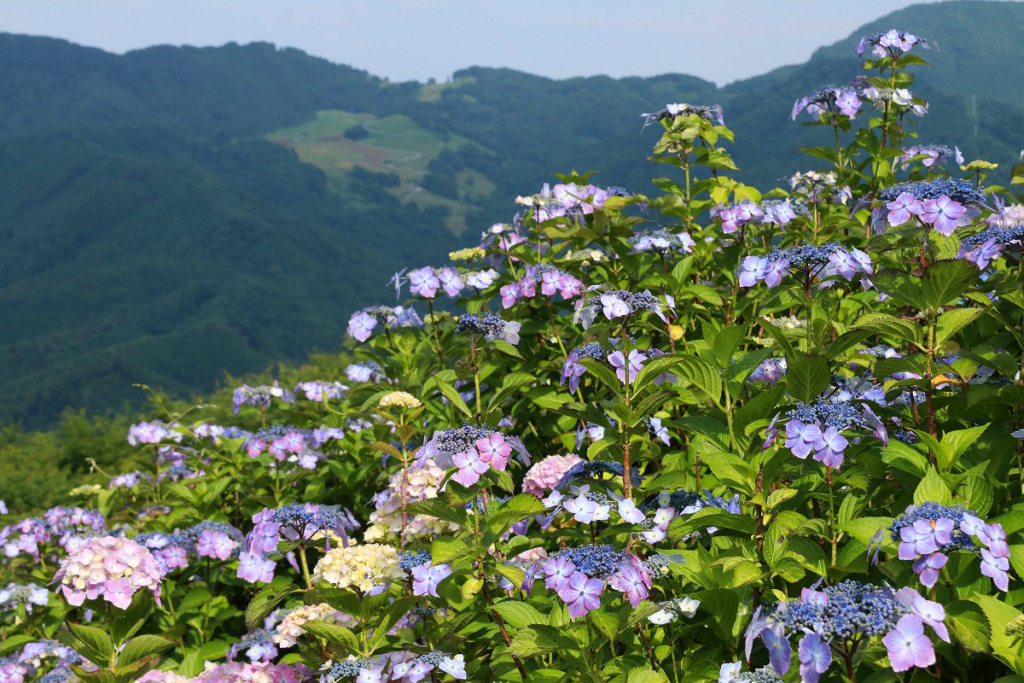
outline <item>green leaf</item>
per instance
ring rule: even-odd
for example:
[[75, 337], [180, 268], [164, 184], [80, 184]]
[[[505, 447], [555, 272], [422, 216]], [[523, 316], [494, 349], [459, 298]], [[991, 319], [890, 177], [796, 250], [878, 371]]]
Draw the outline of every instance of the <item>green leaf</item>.
[[468, 512], [462, 507], [449, 507], [444, 499], [434, 498], [407, 505], [407, 515], [424, 515], [440, 519], [458, 525], [462, 528], [469, 528]]
[[122, 644], [139, 630], [146, 622], [154, 606], [154, 602], [151, 591], [146, 590], [136, 591], [131, 603], [127, 609], [115, 612], [111, 625], [111, 635], [115, 644]]
[[350, 653], [355, 654], [360, 652], [360, 643], [356, 635], [348, 628], [332, 623], [316, 620], [312, 620], [302, 624], [302, 629], [314, 636], [343, 647]]
[[162, 636], [145, 634], [133, 638], [125, 644], [118, 656], [118, 667], [126, 666], [141, 659], [158, 653], [173, 646], [174, 642]]
[[441, 536], [434, 539], [431, 548], [432, 560], [434, 564], [444, 564], [450, 562], [469, 547], [463, 540], [447, 536]]
[[285, 598], [299, 590], [294, 586], [289, 584], [283, 587], [269, 585], [258, 592], [249, 603], [245, 615], [247, 628], [251, 631], [256, 629], [266, 616], [270, 614]]
[[71, 623], [69, 621], [68, 625], [75, 644], [65, 643], [70, 646], [79, 654], [90, 661], [100, 666], [108, 664], [111, 660], [115, 650], [113, 642], [106, 632], [96, 627]]
[[854, 328], [864, 329], [919, 346], [923, 345], [922, 331], [919, 325], [911, 321], [898, 318], [894, 316], [882, 313], [867, 313], [856, 321]]
[[457, 390], [450, 384], [436, 376], [435, 375], [432, 379], [442, 393], [450, 402], [454, 406], [468, 417], [473, 417], [473, 413], [459, 394]]
[[622, 392], [623, 384], [612, 370], [604, 363], [596, 359], [584, 358], [578, 361], [587, 368], [588, 373], [592, 373], [598, 380], [612, 390], [615, 395], [620, 395]]
[[410, 597], [402, 597], [397, 599], [385, 608], [374, 625], [373, 632], [369, 637], [368, 646], [371, 654], [377, 650], [386, 640], [387, 634], [398, 621], [415, 605], [418, 599]]
[[796, 351], [783, 329], [776, 326], [763, 317], [760, 317], [756, 320], [775, 342], [781, 354], [787, 357], [796, 353]]
[[831, 375], [827, 361], [821, 356], [803, 354], [795, 351], [792, 355], [787, 355], [787, 362], [786, 383], [789, 393], [798, 401], [810, 403], [828, 388], [831, 380]]
[[668, 679], [663, 673], [647, 668], [637, 668], [631, 670], [627, 676], [626, 683], [668, 683]]
[[958, 308], [942, 313], [938, 318], [936, 322], [936, 334], [935, 343], [939, 347], [972, 322], [985, 313], [985, 309], [977, 308]]
[[841, 524], [841, 529], [854, 538], [866, 544], [870, 544], [880, 530], [886, 530], [893, 522], [893, 517], [860, 517]]
[[211, 641], [203, 644], [191, 651], [183, 660], [178, 669], [178, 673], [188, 678], [194, 678], [204, 671], [206, 661], [216, 661], [225, 657], [227, 652], [227, 644], [222, 641]]
[[514, 372], [505, 376], [503, 380], [502, 385], [492, 397], [488, 403], [488, 410], [489, 410], [499, 405], [521, 387], [536, 381], [535, 377], [527, 373], [519, 372]]
[[934, 468], [929, 467], [927, 474], [918, 485], [914, 492], [914, 504], [920, 504], [926, 502], [934, 502], [944, 505], [952, 505], [952, 496], [948, 487], [941, 477]]
[[547, 616], [543, 614], [531, 605], [526, 603], [512, 600], [508, 600], [494, 604], [492, 609], [498, 613], [506, 623], [516, 629], [520, 629], [537, 624], [548, 624], [549, 620]]
[[722, 387], [722, 380], [718, 370], [702, 359], [691, 355], [681, 354], [677, 362], [673, 367], [673, 373], [677, 375], [680, 381], [692, 384], [703, 391], [715, 404], [721, 407]]
[[579, 645], [570, 635], [565, 635], [558, 629], [540, 624], [536, 624], [518, 631], [513, 638], [508, 650], [512, 654], [523, 658], [552, 653], [578, 653]]
[[973, 652], [987, 652], [990, 644], [990, 630], [988, 622], [983, 611], [977, 604], [964, 600], [957, 600], [946, 606], [946, 617], [945, 621], [955, 640], [967, 650]]
[[922, 300], [925, 305], [937, 311], [946, 305], [952, 303], [961, 296], [973, 285], [977, 282], [981, 272], [976, 265], [968, 261], [960, 259], [953, 259], [933, 262], [926, 268], [921, 281]]

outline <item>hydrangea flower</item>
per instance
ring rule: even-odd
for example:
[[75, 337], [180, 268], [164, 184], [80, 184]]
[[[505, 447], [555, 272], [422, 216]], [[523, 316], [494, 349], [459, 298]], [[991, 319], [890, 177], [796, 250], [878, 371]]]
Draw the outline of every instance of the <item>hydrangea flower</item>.
[[915, 145], [903, 150], [903, 155], [899, 158], [897, 163], [904, 167], [908, 166], [915, 157], [925, 157], [920, 160], [923, 166], [929, 169], [938, 164], [944, 163], [949, 158], [954, 158], [957, 164], [964, 164], [964, 158], [958, 148], [951, 149], [945, 145], [929, 144], [919, 146]]
[[518, 322], [509, 322], [494, 314], [463, 314], [458, 320], [455, 330], [456, 334], [475, 334], [483, 336], [485, 340], [489, 342], [499, 340], [516, 346], [520, 339], [519, 332], [522, 324]]
[[834, 114], [840, 113], [850, 118], [855, 117], [862, 103], [860, 99], [861, 91], [857, 88], [846, 86], [827, 85], [819, 88], [812, 93], [797, 100], [794, 104], [790, 117], [795, 121], [800, 112], [806, 110], [808, 114], [814, 118], [818, 118], [821, 114], [830, 113]]
[[642, 368], [643, 364], [647, 359], [646, 355], [637, 349], [633, 349], [629, 351], [628, 356], [621, 351], [617, 351], [613, 352], [607, 356], [608, 363], [611, 365], [620, 381], [624, 383], [632, 384], [635, 380]]
[[351, 364], [345, 368], [346, 375], [350, 381], [357, 382], [369, 382], [378, 383], [382, 381], [389, 381], [386, 376], [382, 367], [374, 360]]
[[674, 252], [685, 254], [691, 254], [696, 243], [688, 232], [673, 233], [664, 228], [660, 227], [654, 230], [638, 231], [632, 239], [634, 253], [652, 252], [663, 254]]
[[523, 492], [533, 495], [539, 498], [549, 491], [553, 490], [566, 472], [584, 460], [575, 454], [566, 455], [550, 455], [535, 463], [525, 474], [522, 487]]
[[447, 564], [443, 564], [431, 566], [429, 562], [418, 565], [412, 569], [413, 587], [413, 594], [417, 596], [427, 596], [440, 597], [437, 592], [437, 586], [442, 580], [451, 575], [452, 571], [451, 566]]
[[666, 323], [669, 322], [662, 311], [663, 304], [648, 290], [638, 293], [629, 292], [624, 290], [616, 290], [602, 293], [589, 301], [584, 297], [577, 301], [573, 320], [574, 324], [582, 323], [584, 330], [588, 328], [596, 318], [599, 313], [603, 313], [606, 319], [611, 320], [621, 317], [630, 317], [641, 312], [653, 312]]
[[53, 581], [61, 583], [59, 589], [69, 604], [80, 607], [86, 599], [92, 600], [101, 598], [121, 609], [127, 608], [137, 590], [150, 590], [159, 601], [162, 575], [153, 556], [147, 548], [127, 539], [108, 536], [89, 539], [62, 561]]
[[880, 232], [884, 232], [885, 224], [893, 226], [902, 225], [915, 217], [924, 224], [932, 227], [938, 232], [946, 236], [951, 235], [956, 228], [967, 225], [981, 213], [978, 206], [984, 203], [984, 195], [968, 181], [945, 178], [897, 183], [882, 189], [878, 197], [884, 204], [872, 213], [872, 227]]
[[[884, 428], [868, 407], [855, 404], [840, 398], [824, 399], [810, 404], [798, 403], [796, 408], [787, 412], [788, 421], [785, 426], [785, 447], [790, 449], [797, 458], [804, 459], [813, 454], [814, 459], [832, 468], [841, 467], [849, 440], [843, 435], [843, 431], [871, 429], [874, 436], [885, 436]], [[769, 439], [764, 446], [769, 447], [774, 440], [773, 434], [769, 434]], [[774, 420], [770, 430], [774, 429]]]
[[993, 261], [1003, 255], [1003, 250], [1009, 247], [1019, 253], [1024, 243], [1024, 225], [1016, 225], [1009, 227], [1002, 227], [994, 225], [962, 240], [958, 258], [964, 259], [973, 263], [983, 270]]
[[777, 287], [787, 275], [795, 275], [801, 283], [818, 282], [818, 287], [830, 286], [830, 282], [822, 281], [835, 276], [840, 276], [851, 282], [857, 273], [872, 275], [874, 271], [870, 256], [856, 248], [847, 251], [835, 242], [820, 246], [804, 245], [782, 249], [774, 249], [767, 257], [749, 256], [743, 258], [736, 273], [740, 286], [749, 288], [762, 281], [769, 287]]
[[695, 614], [700, 605], [700, 601], [687, 596], [659, 603], [660, 610], [649, 616], [648, 620], [654, 624], [663, 625], [681, 618], [692, 618]]
[[[852, 652], [865, 640], [880, 638], [892, 654], [894, 650], [888, 646], [918, 631], [909, 622], [928, 623], [940, 638], [949, 639], [941, 605], [925, 599], [912, 589], [905, 588], [898, 591], [850, 580], [819, 590], [803, 588], [800, 599], [759, 607], [746, 632], [746, 655], [750, 657], [754, 640], [759, 636], [769, 649], [771, 663], [777, 675], [783, 676], [790, 667], [790, 645], [781, 643], [793, 635], [799, 635], [801, 639], [798, 649], [802, 679], [815, 681], [828, 670], [832, 660], [828, 644], [842, 652]], [[915, 647], [924, 647], [924, 643], [915, 640]]]
[[925, 49], [930, 47], [926, 40], [908, 32], [893, 29], [886, 32], [881, 32], [862, 37], [857, 44], [856, 49], [859, 59], [864, 53], [870, 46], [873, 56], [879, 59], [887, 58], [895, 59], [910, 51], [915, 44]]
[[331, 548], [318, 562], [314, 570], [313, 579], [318, 582], [323, 582], [338, 588], [354, 588], [365, 594], [371, 592], [376, 588], [385, 587], [393, 581], [406, 578], [406, 572], [399, 567], [399, 554], [393, 547], [379, 544], [364, 544]]
[[640, 114], [645, 120], [644, 128], [654, 122], [682, 117], [695, 116], [710, 121], [717, 120], [720, 125], [724, 125], [723, 109], [718, 103], [710, 106], [702, 105], [692, 105], [684, 103], [673, 103], [656, 112]]
[[254, 387], [244, 384], [234, 390], [232, 403], [233, 411], [236, 415], [242, 406], [251, 406], [264, 410], [270, 407], [272, 399], [276, 398], [285, 403], [295, 403], [295, 397], [292, 392], [279, 386], [279, 381], [275, 380], [272, 385], [263, 385]]
[[962, 551], [979, 554], [982, 560], [981, 569], [983, 575], [990, 577], [1000, 590], [1008, 591], [1009, 548], [1003, 528], [998, 523], [988, 524], [963, 506], [947, 506], [932, 502], [909, 506], [906, 511], [895, 518], [889, 528], [891, 541], [898, 544], [897, 551], [899, 559], [914, 561], [913, 569], [925, 587], [933, 587], [938, 580], [940, 571], [947, 561], [947, 555], [952, 552]]

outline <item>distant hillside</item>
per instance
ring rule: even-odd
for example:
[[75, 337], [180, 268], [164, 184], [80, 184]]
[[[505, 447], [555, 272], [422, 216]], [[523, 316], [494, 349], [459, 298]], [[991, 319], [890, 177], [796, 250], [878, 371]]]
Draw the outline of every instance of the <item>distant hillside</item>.
[[983, 157], [1009, 168], [1024, 144], [1024, 74], [1021, 70], [1024, 4], [1005, 2], [951, 2], [910, 7], [873, 22], [839, 43], [819, 49], [810, 60], [721, 88], [691, 75], [553, 80], [505, 69], [465, 68], [447, 84], [390, 83], [362, 71], [263, 43], [197, 49], [155, 47], [118, 56], [59, 40], [0, 34], [0, 320], [0, 418], [47, 425], [67, 405], [102, 409], [143, 398], [132, 382], [160, 386], [177, 395], [209, 390], [211, 377], [262, 369], [280, 359], [300, 360], [313, 350], [338, 348], [351, 310], [390, 297], [384, 283], [398, 268], [440, 262], [451, 249], [471, 242], [481, 228], [514, 212], [510, 197], [534, 191], [555, 172], [596, 170], [598, 182], [650, 193], [651, 165], [644, 161], [657, 132], [641, 133], [641, 114], [672, 102], [721, 103], [737, 140], [734, 151], [743, 181], [771, 187], [784, 176], [815, 164], [795, 148], [830, 143], [824, 131], [789, 121], [791, 102], [826, 82], [847, 82], [860, 72], [852, 46], [864, 32], [899, 27], [933, 39], [940, 48], [922, 54], [939, 68], [917, 68], [919, 92], [933, 103], [919, 130], [922, 141], [958, 145], [968, 158]]

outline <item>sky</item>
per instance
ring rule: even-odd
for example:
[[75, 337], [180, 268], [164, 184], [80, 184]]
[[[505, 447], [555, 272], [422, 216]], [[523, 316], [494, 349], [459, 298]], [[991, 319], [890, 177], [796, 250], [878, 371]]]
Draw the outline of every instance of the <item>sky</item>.
[[722, 84], [763, 73], [776, 67], [805, 61], [817, 47], [841, 40], [863, 24], [915, 2], [909, 0], [591, 0], [570, 3], [545, 0], [0, 0], [0, 31], [57, 37], [119, 53], [158, 44], [205, 46], [262, 41], [292, 47], [396, 81], [437, 79], [444, 82], [455, 70], [471, 66], [504, 67], [555, 78], [603, 74], [615, 77], [686, 73]]

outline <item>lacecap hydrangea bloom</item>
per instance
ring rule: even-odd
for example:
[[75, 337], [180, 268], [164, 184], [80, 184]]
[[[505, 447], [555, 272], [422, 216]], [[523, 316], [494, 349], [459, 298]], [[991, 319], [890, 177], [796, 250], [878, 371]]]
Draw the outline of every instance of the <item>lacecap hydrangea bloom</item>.
[[979, 555], [982, 559], [981, 572], [992, 579], [994, 584], [1002, 591], [1008, 591], [1010, 551], [1005, 530], [999, 523], [988, 524], [963, 506], [947, 506], [932, 502], [909, 506], [904, 513], [895, 518], [889, 529], [891, 538], [898, 546], [899, 559], [914, 561], [913, 569], [925, 587], [933, 587], [938, 580], [940, 572], [948, 560], [948, 552], [965, 551]]
[[162, 576], [155, 560], [148, 549], [130, 540], [110, 536], [90, 539], [63, 560], [54, 578], [68, 603], [75, 606], [83, 605], [83, 601], [101, 598], [121, 609], [127, 609], [136, 590], [150, 590], [159, 600]]
[[405, 579], [406, 573], [399, 567], [399, 554], [394, 547], [378, 544], [365, 544], [333, 548], [324, 555], [317, 564], [314, 571], [314, 581], [326, 583], [339, 588], [354, 588], [364, 593], [368, 593], [376, 588], [385, 587], [393, 581]]

